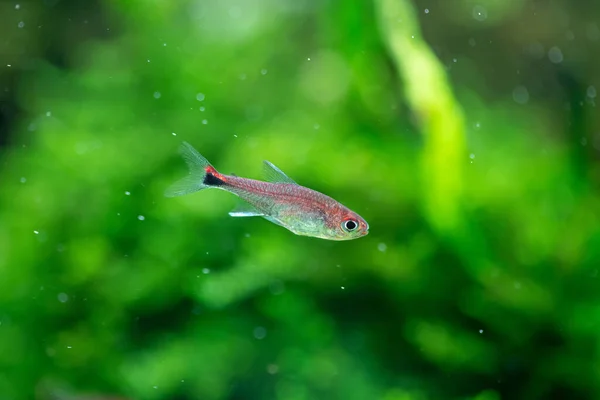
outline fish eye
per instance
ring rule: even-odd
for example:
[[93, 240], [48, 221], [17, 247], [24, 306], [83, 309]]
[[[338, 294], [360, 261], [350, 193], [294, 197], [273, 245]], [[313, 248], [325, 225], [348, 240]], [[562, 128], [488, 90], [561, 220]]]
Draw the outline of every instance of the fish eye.
[[345, 231], [350, 232], [351, 232], [357, 229], [358, 227], [358, 223], [354, 220], [350, 219], [348, 220], [347, 220], [342, 223], [342, 227]]

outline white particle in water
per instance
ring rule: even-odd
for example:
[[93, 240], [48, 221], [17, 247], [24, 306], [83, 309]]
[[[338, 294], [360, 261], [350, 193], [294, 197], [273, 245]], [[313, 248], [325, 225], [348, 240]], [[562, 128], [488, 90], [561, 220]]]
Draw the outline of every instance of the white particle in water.
[[469, 155], [470, 159], [474, 159], [475, 158], [475, 154], [473, 153], [472, 153]]
[[481, 330], [480, 328], [479, 333], [482, 334], [483, 332], [482, 328]]
[[262, 75], [266, 75], [268, 71], [266, 70], [268, 69], [262, 69], [261, 72]]
[[20, 180], [21, 183], [26, 183], [27, 179], [25, 177], [21, 177]]
[[311, 59], [309, 58], [307, 58], [307, 61], [311, 61]]
[[23, 21], [22, 21], [18, 23], [18, 27], [21, 28], [23, 28], [25, 25]]
[[202, 105], [199, 109], [199, 111], [204, 112], [205, 111], [205, 107], [203, 106]]
[[527, 88], [521, 85], [516, 87], [515, 87], [512, 94], [513, 98], [514, 101], [520, 104], [525, 104], [528, 102], [529, 98], [529, 94]]
[[341, 286], [341, 289], [344, 290], [346, 288], [343, 286]]
[[593, 86], [589, 86], [587, 89], [587, 96], [591, 98], [595, 98], [597, 96], [597, 92], [595, 87]]
[[153, 386], [154, 389], [158, 389], [158, 386]]
[[67, 346], [67, 349], [72, 349], [72, 346]]
[[139, 215], [137, 218], [139, 219], [137, 220], [144, 221], [145, 219], [146, 218], [142, 215]]
[[426, 15], [427, 14], [429, 13], [429, 9], [426, 8], [424, 11]]
[[39, 233], [39, 231], [35, 230], [34, 231], [33, 230], [34, 234], [38, 235]]
[[453, 62], [456, 63], [457, 62], [457, 58], [453, 58]]
[[236, 138], [239, 137], [235, 134], [233, 135], [235, 139]]
[[266, 329], [264, 327], [258, 326], [260, 327], [256, 327], [253, 332], [255, 338], [261, 340], [265, 338], [267, 333]]
[[487, 11], [484, 7], [480, 5], [476, 5], [472, 10], [472, 14], [473, 18], [480, 22], [486, 20], [488, 15]]
[[203, 119], [202, 122], [202, 124], [206, 125], [208, 122], [206, 119]]
[[196, 97], [197, 101], [203, 101], [205, 99], [205, 95], [202, 93], [197, 93]]
[[51, 111], [47, 111], [46, 114], [47, 117], [50, 117], [51, 115]]
[[157, 91], [156, 93], [155, 91], [153, 95], [155, 99], [159, 99], [161, 97], [161, 93]]
[[476, 128], [480, 128], [480, 124], [478, 121], [475, 125]]
[[63, 303], [67, 302], [69, 298], [69, 296], [65, 293], [59, 293], [57, 297], [60, 302]]
[[163, 46], [166, 47], [167, 45], [167, 43], [163, 43]]
[[377, 247], [380, 252], [385, 252], [387, 249], [387, 245], [384, 243], [379, 243]]
[[130, 192], [129, 191], [125, 191], [125, 195], [129, 196], [130, 194]]
[[172, 132], [172, 135], [174, 136], [178, 135], [174, 132]]
[[564, 58], [561, 49], [556, 46], [553, 47], [548, 50], [548, 57], [551, 62], [557, 64], [562, 62]]
[[210, 269], [208, 268], [203, 268], [202, 270], [203, 274], [208, 274], [210, 273]]
[[15, 7], [15, 9], [19, 10], [20, 8], [20, 4], [16, 4]]

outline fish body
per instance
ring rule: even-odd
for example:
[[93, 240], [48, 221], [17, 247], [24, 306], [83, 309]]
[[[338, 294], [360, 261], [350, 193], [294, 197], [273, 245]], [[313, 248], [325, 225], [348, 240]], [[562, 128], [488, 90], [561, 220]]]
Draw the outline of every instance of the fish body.
[[208, 188], [215, 188], [227, 191], [236, 195], [244, 201], [228, 214], [234, 217], [244, 217], [259, 216], [283, 227], [298, 235], [307, 236], [331, 240], [349, 240], [368, 235], [369, 224], [359, 215], [332, 198], [316, 191], [299, 185], [279, 169], [268, 161], [264, 161], [263, 169], [268, 181], [262, 181], [219, 173], [209, 162], [188, 143], [184, 142], [179, 149], [190, 170], [189, 175], [176, 183], [166, 190], [165, 196], [170, 197], [180, 196]]

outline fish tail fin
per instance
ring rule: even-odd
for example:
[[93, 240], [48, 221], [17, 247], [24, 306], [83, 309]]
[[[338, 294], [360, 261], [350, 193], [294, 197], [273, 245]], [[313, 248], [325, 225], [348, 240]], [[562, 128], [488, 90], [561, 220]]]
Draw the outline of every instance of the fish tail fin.
[[165, 190], [164, 196], [168, 197], [176, 197], [196, 192], [206, 188], [222, 186], [225, 182], [221, 174], [192, 146], [188, 142], [183, 142], [180, 147], [179, 151], [189, 168], [189, 175], [177, 181]]

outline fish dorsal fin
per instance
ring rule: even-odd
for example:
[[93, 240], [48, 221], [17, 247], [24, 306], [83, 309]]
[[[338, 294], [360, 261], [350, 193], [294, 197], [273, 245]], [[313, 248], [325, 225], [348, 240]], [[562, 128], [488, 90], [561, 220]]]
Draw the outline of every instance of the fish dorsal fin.
[[252, 205], [248, 203], [240, 201], [233, 210], [229, 212], [229, 215], [233, 217], [247, 217], [260, 216], [264, 216], [265, 214]]
[[298, 184], [290, 178], [282, 171], [273, 164], [265, 160], [263, 163], [263, 172], [265, 177], [267, 181], [275, 183], [281, 183]]

